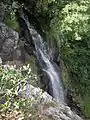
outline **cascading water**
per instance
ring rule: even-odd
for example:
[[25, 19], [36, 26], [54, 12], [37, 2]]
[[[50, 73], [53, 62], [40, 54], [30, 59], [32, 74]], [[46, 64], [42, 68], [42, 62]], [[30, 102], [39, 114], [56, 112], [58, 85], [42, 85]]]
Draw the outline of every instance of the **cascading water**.
[[50, 84], [52, 88], [52, 92], [53, 96], [58, 103], [63, 103], [63, 104], [65, 103], [64, 94], [63, 86], [60, 78], [59, 75], [56, 70], [53, 64], [51, 63], [49, 54], [47, 53], [47, 49], [44, 43], [42, 38], [38, 32], [37, 34], [37, 31], [32, 27], [27, 19], [26, 20], [23, 14], [21, 17], [24, 21], [24, 22], [27, 26], [28, 31], [32, 38], [34, 46], [35, 46], [35, 54], [39, 64], [43, 72], [44, 72], [49, 76], [50, 82], [52, 84]]
[[43, 72], [44, 71], [49, 75], [52, 87], [53, 93], [53, 95], [57, 102], [62, 103], [64, 103], [64, 94], [63, 90], [62, 85], [60, 82], [60, 78], [54, 67], [50, 61], [47, 57], [48, 56], [45, 56], [44, 52], [39, 49], [39, 53], [40, 52], [42, 58], [40, 59], [44, 59], [43, 60], [45, 63], [46, 67], [43, 68]]

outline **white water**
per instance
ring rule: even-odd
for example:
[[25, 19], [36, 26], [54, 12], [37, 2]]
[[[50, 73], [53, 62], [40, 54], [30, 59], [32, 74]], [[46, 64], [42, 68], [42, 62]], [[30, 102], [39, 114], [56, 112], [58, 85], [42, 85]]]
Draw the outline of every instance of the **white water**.
[[60, 79], [60, 78], [57, 72], [56, 72], [54, 67], [48, 59], [43, 53], [40, 49], [41, 56], [42, 54], [42, 59], [43, 59], [47, 66], [47, 69], [43, 69], [43, 71], [44, 71], [50, 76], [51, 84], [52, 82], [53, 95], [55, 99], [58, 103], [64, 103], [64, 94], [62, 86], [63, 85], [59, 82], [61, 82]]
[[65, 103], [64, 94], [63, 86], [59, 75], [54, 66], [51, 62], [50, 60], [50, 56], [47, 52], [47, 49], [44, 43], [42, 38], [33, 27], [29, 24], [28, 20], [27, 20], [24, 18], [23, 18], [27, 24], [27, 26], [31, 36], [32, 36], [32, 39], [34, 43], [36, 51], [36, 54], [35, 52], [38, 61], [41, 67], [42, 71], [44, 71], [49, 76], [51, 84], [53, 96], [58, 103], [62, 103], [63, 104]]
[[[63, 86], [61, 82], [61, 80], [58, 73], [56, 71], [53, 65], [50, 61], [50, 58], [48, 53], [47, 55], [47, 51], [44, 45], [42, 37], [33, 29], [30, 29], [30, 32], [34, 41], [36, 49], [37, 56], [40, 61], [40, 59], [42, 60], [38, 63], [42, 64], [41, 67], [42, 65], [42, 70], [48, 74], [50, 78], [51, 83], [52, 85], [53, 95], [55, 99], [58, 103], [65, 103], [64, 96]], [[44, 61], [45, 67], [43, 65], [41, 61]]]

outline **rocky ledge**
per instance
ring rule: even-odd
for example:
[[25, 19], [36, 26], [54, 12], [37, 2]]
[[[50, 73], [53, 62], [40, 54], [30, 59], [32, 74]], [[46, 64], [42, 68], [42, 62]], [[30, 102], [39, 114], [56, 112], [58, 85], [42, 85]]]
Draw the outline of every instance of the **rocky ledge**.
[[[77, 114], [72, 111], [71, 110], [67, 105], [57, 104], [53, 98], [48, 94], [45, 92], [44, 92], [39, 88], [37, 88], [33, 86], [28, 84], [26, 87], [26, 90], [23, 92], [19, 91], [19, 95], [20, 97], [31, 98], [29, 99], [33, 102], [30, 103], [30, 107], [32, 103], [32, 107], [34, 110], [35, 108], [37, 112], [38, 110], [38, 115], [40, 118], [40, 120], [84, 120], [77, 115]], [[35, 117], [34, 119], [36, 119]]]

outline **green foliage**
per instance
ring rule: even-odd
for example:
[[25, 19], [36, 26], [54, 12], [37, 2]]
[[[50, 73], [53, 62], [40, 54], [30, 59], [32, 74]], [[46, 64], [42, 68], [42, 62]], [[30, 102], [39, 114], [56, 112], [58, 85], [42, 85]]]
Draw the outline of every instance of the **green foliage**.
[[[26, 90], [27, 79], [33, 80], [32, 79], [36, 80], [37, 79], [33, 73], [32, 75], [31, 69], [29, 65], [26, 66], [21, 67], [23, 68], [17, 69], [16, 70], [15, 66], [0, 66], [0, 113], [4, 113], [5, 112], [7, 113], [9, 111], [16, 110], [18, 111], [24, 109], [22, 110], [26, 109], [26, 105], [28, 100], [23, 98], [20, 98], [18, 95], [18, 93], [19, 89]], [[20, 87], [21, 85], [21, 89]]]
[[[53, 40], [56, 40], [60, 49], [60, 56], [63, 60], [67, 68], [69, 76], [70, 77], [66, 83], [69, 83], [69, 88], [73, 89], [76, 93], [78, 97], [78, 95], [79, 93], [83, 101], [83, 105], [81, 104], [82, 107], [87, 117], [90, 117], [90, 108], [88, 100], [90, 97], [89, 92], [90, 94], [90, 61], [89, 63], [90, 55], [90, 1], [88, 0], [71, 0], [73, 1], [66, 0], [68, 1], [61, 0], [63, 1], [57, 0], [39, 0], [39, 2], [37, 5], [38, 12], [37, 13], [39, 18], [41, 22], [41, 25], [43, 30], [46, 34], [47, 38], [48, 39], [53, 42]], [[84, 102], [84, 98], [86, 98], [85, 100]], [[82, 101], [77, 100], [80, 102]]]
[[84, 36], [87, 35], [89, 37], [90, 32], [89, 27], [90, 27], [89, 22], [90, 17], [88, 13], [89, 5], [89, 1], [85, 0], [87, 1], [83, 1], [83, 0], [78, 3], [74, 2], [73, 2], [65, 6], [66, 7], [62, 9], [62, 12], [61, 12], [64, 19], [62, 19], [61, 24], [61, 31], [65, 34], [67, 34], [67, 38], [68, 36], [71, 41], [74, 40], [82, 40], [83, 38], [83, 34]]
[[86, 116], [89, 116], [90, 114], [90, 95], [89, 94], [85, 94], [84, 97], [83, 102], [84, 100], [83, 107], [84, 111]]
[[21, 30], [20, 29], [19, 23], [16, 15], [16, 12], [18, 8], [19, 7], [18, 2], [9, 2], [9, 4], [8, 4], [5, 18], [4, 22], [7, 24], [5, 25], [7, 25], [11, 28], [17, 31]]
[[[89, 21], [90, 19], [90, 15], [88, 11], [90, 3], [89, 1], [82, 1], [78, 2], [73, 2], [67, 5], [63, 8], [61, 13], [62, 13], [63, 16], [60, 24], [61, 24], [60, 30], [61, 28], [61, 33], [63, 33], [63, 35], [61, 37], [62, 42], [59, 42], [63, 45], [61, 45], [61, 49], [62, 57], [65, 63], [68, 67], [69, 74], [70, 74], [72, 90], [73, 89], [75, 90], [77, 95], [80, 94], [83, 101], [83, 106], [82, 104], [80, 105], [84, 107], [82, 107], [85, 112], [86, 116], [89, 117], [90, 115], [90, 109], [88, 100], [90, 96], [88, 93], [90, 92], [90, 80], [89, 82], [90, 74], [90, 64], [89, 60], [90, 56], [90, 37], [89, 39], [90, 31], [90, 25]], [[85, 100], [84, 102], [84, 98], [86, 98]], [[82, 101], [77, 100], [80, 102]], [[87, 93], [88, 95], [88, 96], [86, 95]]]

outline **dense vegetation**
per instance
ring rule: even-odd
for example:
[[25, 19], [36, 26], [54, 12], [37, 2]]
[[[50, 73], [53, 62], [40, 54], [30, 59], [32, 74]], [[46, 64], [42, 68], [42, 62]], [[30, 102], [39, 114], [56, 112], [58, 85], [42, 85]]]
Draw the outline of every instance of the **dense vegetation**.
[[[67, 86], [69, 89], [71, 86], [72, 92], [73, 90], [77, 100], [78, 101], [79, 101], [87, 117], [88, 116], [89, 118], [90, 114], [90, 94], [89, 96], [90, 90], [90, 68], [90, 64], [89, 60], [90, 56], [90, 1], [88, 0], [75, 0], [71, 1], [67, 0], [68, 1], [52, 0], [39, 0], [36, 7], [37, 7], [35, 13], [36, 11], [36, 16], [38, 17], [41, 22], [41, 26], [44, 32], [46, 33], [47, 39], [53, 42], [54, 39], [58, 44], [59, 49], [60, 47], [60, 56], [63, 60], [68, 72], [69, 76], [70, 77], [66, 80], [70, 82], [69, 83]], [[82, 99], [82, 101], [79, 100]]]
[[[36, 101], [32, 98], [28, 98], [30, 99], [24, 97], [27, 93], [27, 88], [28, 83], [33, 84], [33, 82], [36, 82], [37, 80], [36, 74], [32, 74], [31, 69], [29, 64], [25, 66], [24, 66], [19, 69], [18, 70], [14, 64], [14, 66], [12, 65], [8, 65], [0, 66], [0, 119], [11, 119], [9, 120], [14, 119], [22, 120], [29, 119], [35, 119], [36, 117], [37, 112], [38, 112], [36, 108], [32, 107], [32, 104], [35, 104]], [[23, 92], [21, 92], [22, 90]], [[23, 93], [23, 95], [21, 94]], [[37, 119], [38, 120], [38, 116]]]
[[[51, 41], [56, 40], [60, 49], [60, 56], [63, 60], [65, 64], [69, 75], [69, 80], [68, 78], [69, 84], [66, 86], [71, 87], [71, 88], [75, 93], [79, 102], [82, 103], [83, 101], [83, 105], [81, 104], [82, 107], [86, 115], [86, 116], [90, 117], [90, 94], [89, 96], [90, 90], [90, 60], [89, 62], [90, 54], [90, 1], [88, 0], [79, 0], [67, 1], [51, 0], [43, 1], [41, 0], [39, 3], [38, 11], [39, 13], [45, 21], [43, 25], [42, 25], [48, 37], [47, 38], [51, 40]], [[49, 26], [48, 28], [45, 26]], [[82, 101], [79, 100], [82, 99]]]
[[[76, 97], [77, 101], [79, 101], [84, 112], [87, 117], [90, 117], [90, 59], [89, 61], [90, 55], [90, 1], [88, 0], [37, 0], [39, 1], [33, 3], [34, 4], [32, 7], [28, 7], [32, 4], [26, 4], [30, 2], [28, 2], [23, 0], [22, 3], [25, 3], [25, 5], [30, 12], [36, 17], [39, 22], [43, 32], [45, 33], [47, 40], [52, 42], [55, 41], [57, 42], [59, 49], [59, 55], [62, 60], [63, 60], [67, 70], [69, 78], [68, 79], [64, 77], [65, 80], [68, 85], [66, 85], [67, 89], [70, 88], [74, 93]], [[9, 4], [11, 12], [8, 13], [14, 13], [10, 15], [12, 16], [15, 24], [16, 21], [16, 16], [14, 19], [15, 14], [14, 14], [19, 6], [17, 6], [21, 4], [20, 3], [15, 5], [15, 2], [12, 2], [14, 3], [14, 7], [12, 3], [11, 1]], [[10, 18], [8, 21], [6, 18], [6, 24], [11, 23]], [[15, 29], [19, 28], [17, 24], [14, 25], [17, 27], [13, 29]], [[17, 1], [20, 2], [19, 0]], [[9, 25], [12, 27], [10, 24]]]

